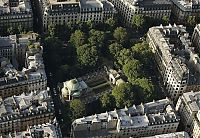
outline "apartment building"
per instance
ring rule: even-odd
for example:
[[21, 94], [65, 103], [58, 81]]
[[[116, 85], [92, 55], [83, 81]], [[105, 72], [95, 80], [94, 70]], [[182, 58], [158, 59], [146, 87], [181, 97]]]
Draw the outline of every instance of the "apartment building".
[[41, 0], [41, 10], [43, 18], [43, 25], [44, 29], [47, 29], [49, 25], [53, 24], [54, 25], [63, 25], [69, 23], [67, 22], [75, 23], [78, 21], [84, 22], [88, 21], [92, 21], [97, 22], [97, 23], [102, 22], [109, 18], [112, 18], [116, 12], [114, 7], [112, 3], [111, 3], [106, 0]]
[[194, 48], [195, 47], [192, 47], [191, 41], [185, 27], [181, 25], [177, 25], [173, 24], [175, 25], [162, 26], [162, 25], [150, 28], [147, 34], [147, 40], [155, 56], [154, 55], [161, 76], [163, 80], [164, 85], [168, 93], [170, 98], [174, 101], [178, 101], [178, 97], [182, 95], [182, 93], [187, 92], [192, 90], [195, 91], [199, 91], [200, 89], [200, 83], [199, 74], [200, 68], [199, 56], [195, 53]]
[[148, 137], [143, 137], [146, 138], [190, 138], [190, 137], [187, 132], [183, 131], [182, 132], [178, 132], [166, 134], [157, 135]]
[[186, 131], [191, 135], [191, 137], [195, 138], [199, 138], [200, 136], [200, 101], [200, 92], [194, 92], [192, 91], [190, 92], [185, 93], [181, 96], [180, 96], [178, 101], [176, 105], [176, 109], [179, 113], [180, 114], [182, 123], [184, 124], [185, 130]]
[[33, 15], [32, 11], [31, 4], [30, 0], [0, 0], [0, 29], [1, 31], [6, 29], [10, 27], [11, 27], [14, 29], [18, 29], [19, 25], [21, 28], [21, 29], [30, 30], [32, 30], [33, 24]]
[[172, 12], [174, 17], [175, 15], [176, 20], [180, 22], [182, 21], [185, 22], [189, 16], [193, 16], [197, 18], [199, 18], [200, 16], [200, 4], [199, 0], [172, 0], [173, 5], [172, 8]]
[[32, 126], [28, 126], [26, 130], [24, 131], [12, 133], [10, 133], [6, 135], [0, 135], [0, 138], [10, 138], [14, 137], [21, 138], [62, 138], [62, 136], [60, 128], [58, 124], [58, 123], [51, 122], [49, 123], [41, 124]]
[[77, 119], [72, 123], [72, 136], [76, 138], [83, 137], [81, 138], [88, 137], [110, 137], [108, 138], [117, 137], [124, 137], [122, 138], [134, 137], [134, 138], [166, 133], [171, 133], [175, 132], [178, 126], [180, 120], [175, 111], [169, 99], [167, 98], [157, 101], [155, 101], [139, 105], [134, 105], [131, 107], [107, 112]]
[[132, 19], [134, 15], [143, 14], [141, 15], [152, 17], [158, 19], [162, 19], [163, 15], [164, 16], [170, 17], [171, 15], [171, 8], [172, 4], [170, 0], [147, 0], [149, 1], [143, 0], [132, 0], [134, 1], [126, 0], [110, 0], [114, 5], [118, 12], [124, 19], [124, 23], [128, 25], [131, 25], [132, 23]]
[[198, 50], [199, 53], [200, 51], [200, 24], [197, 24], [195, 28], [194, 27], [194, 31], [192, 35], [192, 36], [191, 40], [192, 38], [192, 43], [194, 47]]
[[[47, 78], [45, 72], [42, 55], [43, 51], [42, 47], [38, 41], [37, 34], [33, 33], [29, 33], [31, 34], [17, 35], [13, 35], [6, 37], [1, 37], [0, 40], [0, 55], [1, 53], [0, 61], [1, 65], [0, 72], [0, 96], [4, 98], [9, 97], [14, 95], [18, 95], [24, 92], [28, 92], [44, 90], [47, 88]], [[22, 70], [18, 70], [18, 66], [23, 67]], [[28, 46], [29, 42], [30, 44], [28, 48]]]
[[17, 132], [26, 130], [27, 126], [31, 126], [40, 124], [47, 123], [54, 118], [54, 108], [52, 104], [52, 101], [49, 95], [47, 90], [43, 90], [45, 91], [36, 92], [32, 92], [28, 94], [20, 94], [22, 95], [8, 97], [4, 99], [0, 99], [0, 134], [4, 135], [13, 132]]

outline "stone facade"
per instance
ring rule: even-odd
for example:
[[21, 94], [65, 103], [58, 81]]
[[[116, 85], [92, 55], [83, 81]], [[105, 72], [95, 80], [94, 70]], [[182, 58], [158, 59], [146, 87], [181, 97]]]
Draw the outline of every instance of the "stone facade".
[[200, 92], [194, 92], [193, 91], [185, 93], [181, 96], [180, 96], [178, 101], [176, 105], [176, 110], [180, 113], [181, 117], [181, 120], [184, 125], [186, 131], [194, 138], [199, 138], [200, 136], [200, 102], [199, 104], [200, 96]]
[[200, 68], [199, 57], [195, 52], [190, 39], [189, 40], [189, 35], [186, 31], [186, 27], [185, 27], [181, 25], [174, 25], [164, 26], [160, 25], [162, 26], [158, 26], [150, 28], [147, 34], [147, 40], [155, 56], [155, 59], [157, 63], [158, 68], [163, 80], [164, 85], [170, 97], [173, 101], [177, 101], [179, 96], [183, 93], [191, 90], [198, 91], [200, 90], [200, 81], [199, 77], [200, 73]]
[[31, 4], [30, 0], [0, 0], [0, 30], [6, 29], [10, 27], [11, 27], [14, 29], [19, 29], [20, 26], [22, 30], [32, 30], [33, 24], [33, 15], [32, 11]]
[[0, 134], [7, 134], [10, 132], [15, 132], [26, 130], [27, 126], [31, 126], [39, 124], [47, 123], [54, 118], [54, 110], [50, 96], [48, 95], [48, 91], [44, 90], [46, 91], [34, 92], [36, 93], [33, 92], [27, 95], [26, 94], [22, 94], [18, 96], [14, 96], [5, 98], [0, 100]]
[[139, 105], [134, 105], [131, 107], [107, 112], [77, 119], [72, 123], [72, 133], [73, 137], [83, 137], [81, 138], [88, 137], [121, 137], [126, 138], [131, 137], [138, 138], [136, 137], [149, 136], [159, 134], [175, 132], [178, 126], [180, 120], [173, 108], [172, 104], [167, 97], [166, 99], [155, 101]]
[[130, 25], [132, 24], [132, 20], [133, 16], [140, 14], [144, 15], [145, 16], [149, 16], [158, 19], [162, 19], [163, 15], [164, 16], [170, 17], [171, 13], [171, 8], [172, 4], [170, 0], [147, 0], [149, 1], [143, 0], [132, 0], [134, 1], [126, 0], [110, 0], [114, 5], [116, 8], [118, 12], [124, 19], [124, 23], [128, 25]]
[[106, 0], [79, 0], [81, 1], [73, 0], [42, 0], [41, 3], [41, 8], [43, 19], [43, 25], [44, 29], [47, 29], [49, 25], [63, 25], [69, 23], [67, 22], [75, 23], [79, 21], [82, 22], [91, 21], [98, 22], [96, 23], [102, 22], [109, 18], [112, 18], [116, 12], [114, 7], [112, 3], [111, 3]]

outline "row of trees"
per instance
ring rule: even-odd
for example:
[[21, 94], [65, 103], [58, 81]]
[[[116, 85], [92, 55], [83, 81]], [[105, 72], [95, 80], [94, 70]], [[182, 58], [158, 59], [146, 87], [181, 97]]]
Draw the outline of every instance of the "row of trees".
[[122, 68], [123, 72], [127, 76], [129, 83], [120, 84], [119, 86], [115, 86], [113, 90], [112, 89], [112, 94], [106, 94], [102, 96], [101, 101], [103, 108], [106, 110], [110, 109], [110, 107], [114, 107], [121, 108], [125, 106], [130, 106], [134, 103], [146, 102], [149, 101], [153, 100], [154, 96], [153, 98], [154, 87], [152, 83], [149, 79], [148, 80], [149, 76], [148, 68], [152, 66], [152, 55], [151, 51], [146, 42], [141, 42], [143, 43], [138, 43], [133, 46], [129, 49], [123, 47], [123, 45], [116, 43], [111, 44], [109, 47], [110, 54], [113, 55], [114, 60], [116, 61], [116, 65], [118, 68]]

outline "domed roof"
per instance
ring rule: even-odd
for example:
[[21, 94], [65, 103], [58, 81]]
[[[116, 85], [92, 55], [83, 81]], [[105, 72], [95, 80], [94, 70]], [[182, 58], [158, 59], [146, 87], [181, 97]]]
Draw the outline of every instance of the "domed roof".
[[74, 79], [70, 80], [66, 82], [66, 87], [69, 89], [67, 90], [74, 91], [82, 89], [80, 84], [79, 83], [77, 79]]

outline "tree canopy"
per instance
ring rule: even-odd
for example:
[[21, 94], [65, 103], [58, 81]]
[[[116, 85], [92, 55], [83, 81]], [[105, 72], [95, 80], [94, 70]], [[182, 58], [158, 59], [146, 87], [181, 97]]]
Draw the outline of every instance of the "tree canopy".
[[89, 43], [94, 46], [101, 47], [103, 46], [105, 38], [105, 35], [103, 31], [100, 31], [92, 29], [92, 30], [89, 31], [89, 35], [90, 37], [88, 39]]
[[135, 80], [135, 84], [140, 87], [141, 91], [140, 90], [139, 97], [145, 98], [143, 99], [146, 101], [152, 100], [151, 99], [151, 98], [153, 95], [152, 94], [154, 90], [154, 87], [152, 83], [146, 78], [139, 78]]
[[70, 101], [70, 107], [72, 120], [82, 117], [85, 115], [85, 105], [78, 99], [74, 99]]
[[123, 43], [128, 39], [128, 34], [125, 28], [121, 27], [117, 27], [114, 32], [113, 34], [114, 38], [118, 41], [117, 42], [122, 44]]
[[124, 49], [126, 48], [122, 49], [119, 53], [118, 57], [117, 58], [118, 63], [123, 66], [125, 64], [130, 60], [133, 59], [133, 55], [131, 50], [129, 49]]
[[87, 66], [92, 67], [96, 66], [99, 58], [97, 50], [98, 49], [94, 46], [92, 46], [88, 44], [84, 44], [86, 45], [80, 46], [77, 48], [77, 55], [79, 63], [83, 66]]
[[136, 79], [141, 76], [141, 71], [142, 67], [141, 63], [137, 60], [135, 59], [131, 59], [133, 60], [129, 60], [123, 67], [124, 74], [127, 76], [130, 82], [135, 80]]
[[86, 37], [85, 33], [80, 30], [76, 30], [71, 36], [70, 38], [70, 42], [76, 47], [82, 46], [86, 41]]
[[120, 52], [123, 48], [121, 44], [115, 43], [113, 43], [109, 45], [109, 52], [111, 55], [112, 56], [116, 59], [119, 55]]
[[143, 15], [139, 14], [138, 15], [134, 15], [132, 19], [132, 23], [133, 27], [135, 27], [137, 29], [141, 28], [144, 24], [145, 23], [145, 19]]
[[123, 83], [119, 85], [114, 87], [113, 91], [112, 89], [112, 94], [114, 97], [116, 102], [116, 106], [119, 108], [123, 108], [126, 104], [126, 106], [131, 106], [134, 102], [135, 98], [135, 94], [132, 90], [132, 85], [129, 83]]
[[115, 107], [115, 100], [113, 96], [114, 95], [112, 95], [109, 93], [104, 93], [101, 97], [100, 99], [101, 105], [104, 111], [108, 111], [114, 109]]

